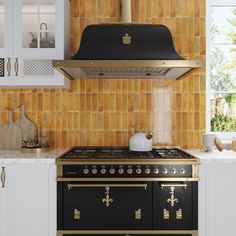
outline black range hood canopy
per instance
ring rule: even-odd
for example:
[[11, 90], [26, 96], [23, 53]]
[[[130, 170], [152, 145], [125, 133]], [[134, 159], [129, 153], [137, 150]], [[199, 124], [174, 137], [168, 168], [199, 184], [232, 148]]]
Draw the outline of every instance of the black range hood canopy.
[[134, 78], [146, 77], [166, 79], [178, 79], [188, 74], [203, 65], [200, 60], [186, 60], [177, 54], [174, 47], [171, 33], [167, 27], [163, 25], [145, 24], [102, 24], [98, 25], [88, 25], [83, 32], [80, 47], [75, 56], [70, 60], [53, 60], [53, 67], [70, 79], [77, 79], [82, 76], [91, 77], [102, 77], [106, 78], [117, 77], [129, 77]]

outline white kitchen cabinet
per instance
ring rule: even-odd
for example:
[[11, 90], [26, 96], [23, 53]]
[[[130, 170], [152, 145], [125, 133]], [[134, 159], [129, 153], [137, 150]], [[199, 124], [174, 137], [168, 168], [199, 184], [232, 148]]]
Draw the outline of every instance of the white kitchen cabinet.
[[12, 164], [2, 165], [0, 159], [0, 167], [5, 167], [5, 178], [6, 176], [5, 188], [0, 187], [0, 236], [51, 236], [56, 235], [56, 168], [55, 164]]
[[199, 236], [235, 236], [236, 234], [235, 220], [236, 204], [236, 190], [235, 186], [236, 174], [236, 162], [228, 164], [201, 164], [200, 167], [199, 195]]
[[69, 0], [0, 0], [0, 87], [69, 87], [69, 81], [52, 68], [52, 60], [57, 58], [62, 59], [67, 58], [66, 52], [69, 52]]

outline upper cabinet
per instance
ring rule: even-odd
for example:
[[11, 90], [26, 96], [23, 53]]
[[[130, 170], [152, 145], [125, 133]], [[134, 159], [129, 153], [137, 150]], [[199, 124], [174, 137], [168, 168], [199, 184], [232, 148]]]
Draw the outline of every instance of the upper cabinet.
[[69, 87], [69, 81], [52, 68], [52, 60], [58, 58], [63, 59], [67, 58], [66, 52], [69, 52], [69, 0], [0, 0], [0, 87]]

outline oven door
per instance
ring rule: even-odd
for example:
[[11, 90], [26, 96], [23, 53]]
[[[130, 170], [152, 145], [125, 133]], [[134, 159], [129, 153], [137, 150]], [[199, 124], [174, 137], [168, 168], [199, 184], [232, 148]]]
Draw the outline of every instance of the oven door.
[[153, 186], [153, 223], [154, 229], [163, 230], [198, 230], [198, 182], [188, 181], [190, 182], [155, 182]]
[[117, 229], [121, 230], [134, 229], [152, 229], [152, 182], [98, 182], [61, 182], [59, 190], [61, 189], [62, 199], [58, 202], [61, 202], [58, 213], [62, 215], [60, 229], [67, 230], [113, 230]]

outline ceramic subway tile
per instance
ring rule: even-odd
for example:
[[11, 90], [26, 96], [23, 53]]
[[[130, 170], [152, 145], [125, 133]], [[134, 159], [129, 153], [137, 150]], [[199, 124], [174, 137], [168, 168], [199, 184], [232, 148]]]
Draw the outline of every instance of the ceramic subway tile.
[[79, 112], [74, 112], [73, 115], [73, 121], [74, 127], [73, 125], [73, 130], [78, 131], [80, 128], [80, 117]]
[[85, 116], [86, 116], [85, 122], [85, 126], [86, 130], [91, 130], [92, 124], [92, 116], [91, 112], [86, 112]]
[[164, 1], [163, 2], [163, 13], [166, 18], [169, 17], [170, 17], [170, 1], [173, 1], [171, 0], [166, 0]]
[[68, 112], [66, 115], [66, 129], [62, 129], [64, 130], [73, 131], [74, 129], [74, 121], [73, 117], [74, 119], [73, 114], [72, 112]]
[[128, 94], [128, 112], [133, 112], [134, 108], [134, 98], [133, 94]]
[[91, 94], [86, 94], [86, 103], [85, 110], [88, 111], [92, 111], [92, 98]]
[[62, 122], [62, 126], [61, 127], [63, 131], [67, 130], [68, 128], [68, 124], [67, 120], [68, 118], [68, 114], [64, 112], [62, 112], [61, 118]]
[[116, 112], [115, 117], [116, 118], [115, 127], [117, 131], [121, 131], [122, 129], [122, 113], [120, 112]]
[[96, 112], [92, 112], [91, 116], [92, 114], [92, 127], [91, 125], [92, 130], [95, 130], [93, 131], [98, 130], [98, 114]]
[[103, 130], [104, 128], [104, 113], [102, 112], [98, 112], [98, 123], [97, 127], [98, 125], [98, 130]]

